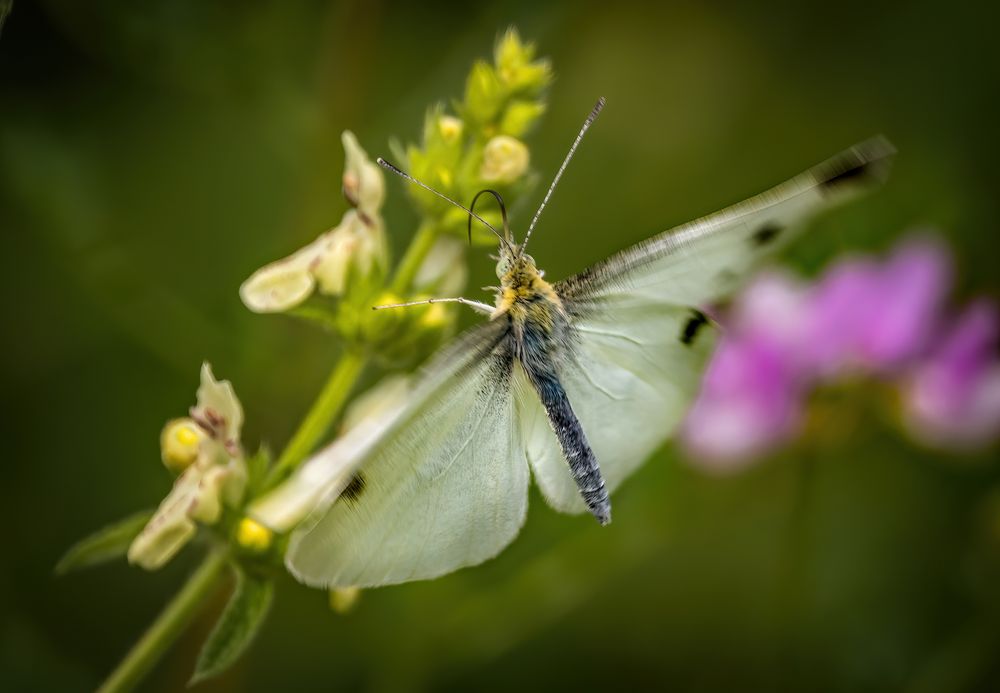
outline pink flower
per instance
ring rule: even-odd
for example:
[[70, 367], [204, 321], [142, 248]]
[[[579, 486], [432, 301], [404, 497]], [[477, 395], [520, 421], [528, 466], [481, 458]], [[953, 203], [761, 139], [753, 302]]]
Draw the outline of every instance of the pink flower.
[[948, 254], [940, 244], [929, 239], [922, 238], [903, 242], [882, 265], [868, 258], [839, 262], [824, 276], [814, 290], [810, 308], [810, 327], [806, 347], [814, 377], [829, 377], [851, 372], [890, 374], [921, 354], [937, 324], [937, 317], [950, 284], [951, 268]]
[[883, 262], [863, 257], [835, 263], [815, 285], [808, 286], [788, 276], [774, 273], [761, 275], [739, 296], [721, 322], [727, 330], [705, 374], [702, 389], [681, 430], [684, 446], [706, 467], [716, 470], [737, 468], [797, 435], [809, 389], [846, 376], [862, 375], [896, 379], [907, 373], [907, 420], [914, 433], [926, 441], [967, 446], [985, 442], [1000, 434], [1000, 362], [993, 355], [999, 333], [995, 308], [982, 303], [969, 310], [945, 341], [935, 344], [934, 337], [944, 323], [940, 315], [951, 280], [950, 256], [940, 243], [927, 237], [904, 241]]
[[697, 454], [706, 466], [717, 471], [728, 471], [744, 466], [756, 456], [779, 445], [796, 432], [801, 412], [801, 365], [796, 357], [804, 335], [802, 328], [807, 307], [805, 290], [799, 283], [786, 275], [768, 274], [760, 277], [737, 301], [732, 312], [729, 329], [719, 345], [706, 372], [702, 390], [687, 418], [682, 430], [683, 440], [689, 450]]
[[689, 451], [696, 454], [706, 467], [718, 471], [730, 471], [744, 466], [756, 456], [777, 446], [796, 432], [801, 412], [801, 391], [794, 371], [782, 350], [764, 341], [726, 339], [720, 344], [706, 373], [702, 391], [688, 415], [682, 429], [683, 440]]
[[916, 438], [933, 445], [966, 448], [977, 447], [988, 443], [1000, 435], [1000, 361], [997, 357], [998, 317], [996, 306], [986, 301], [980, 301], [970, 306], [955, 323], [951, 331], [931, 353], [928, 359], [914, 369], [904, 386], [904, 418], [909, 429]]

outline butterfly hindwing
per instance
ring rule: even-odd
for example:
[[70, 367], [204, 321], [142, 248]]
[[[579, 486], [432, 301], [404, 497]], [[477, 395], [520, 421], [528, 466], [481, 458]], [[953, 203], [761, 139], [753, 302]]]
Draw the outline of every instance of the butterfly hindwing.
[[[597, 457], [608, 491], [612, 491], [672, 434], [698, 388], [701, 373], [715, 339], [715, 329], [699, 311], [662, 304], [610, 300], [600, 307], [566, 304], [572, 316], [572, 345], [569, 355], [559, 363], [560, 378], [574, 410]], [[586, 508], [538, 400], [528, 388], [518, 388], [518, 415], [524, 431], [526, 451], [535, 479], [549, 504], [563, 512], [583, 512]]]
[[511, 387], [513, 358], [505, 338], [485, 350], [481, 341], [493, 339], [501, 326], [492, 324], [473, 333], [489, 333], [477, 340], [465, 339], [465, 349], [451, 349], [434, 367], [413, 399], [414, 405], [357, 465], [357, 472], [345, 491], [326, 509], [304, 523], [293, 535], [285, 558], [288, 568], [302, 583], [318, 586], [375, 586], [436, 577], [465, 566], [477, 564], [497, 554], [515, 537], [523, 522], [527, 505], [528, 469], [518, 428], [514, 423], [514, 400]]

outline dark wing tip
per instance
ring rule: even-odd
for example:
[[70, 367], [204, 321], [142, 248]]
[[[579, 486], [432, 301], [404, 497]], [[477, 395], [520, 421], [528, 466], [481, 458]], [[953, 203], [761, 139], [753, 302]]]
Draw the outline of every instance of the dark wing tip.
[[815, 181], [824, 193], [832, 193], [854, 188], [864, 188], [876, 186], [884, 182], [888, 175], [889, 169], [896, 150], [888, 140], [880, 135], [853, 146], [814, 168]]

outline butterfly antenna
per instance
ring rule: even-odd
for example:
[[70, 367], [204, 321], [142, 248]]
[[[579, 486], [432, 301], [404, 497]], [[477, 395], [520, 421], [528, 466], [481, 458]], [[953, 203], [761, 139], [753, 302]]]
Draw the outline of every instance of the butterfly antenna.
[[[485, 189], [478, 192], [474, 197], [470, 205], [470, 210], [475, 210], [476, 203], [480, 196], [484, 194], [489, 194], [493, 196], [497, 202], [501, 212], [502, 218], [505, 241], [509, 250], [512, 237], [508, 220], [508, 216], [505, 204], [501, 195], [495, 190], [489, 189]], [[468, 221], [468, 233], [470, 245], [472, 240], [471, 229], [472, 217], [471, 212]]]
[[525, 239], [520, 248], [519, 254], [523, 252], [530, 238], [532, 232], [547, 203], [585, 134], [602, 110], [606, 102], [605, 97], [600, 97], [583, 124], [576, 138], [572, 144], [562, 164], [558, 170], [549, 188], [533, 218], [528, 228]]
[[397, 167], [383, 158], [379, 157], [376, 162], [384, 168], [409, 181], [421, 187], [453, 205], [461, 209], [491, 230], [497, 237], [502, 242], [509, 246], [508, 241], [488, 222], [471, 210], [440, 192], [420, 181]]

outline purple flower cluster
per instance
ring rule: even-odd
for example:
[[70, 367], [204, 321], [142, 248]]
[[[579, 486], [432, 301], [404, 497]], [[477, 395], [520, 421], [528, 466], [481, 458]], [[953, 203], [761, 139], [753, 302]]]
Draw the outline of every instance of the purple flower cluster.
[[854, 258], [835, 263], [816, 283], [809, 284], [783, 273], [762, 274], [734, 303], [723, 319], [724, 336], [707, 370], [701, 392], [682, 428], [682, 440], [692, 456], [715, 470], [733, 469], [793, 438], [800, 429], [810, 391], [825, 384], [864, 377], [885, 380], [902, 393], [902, 423], [921, 442], [941, 447], [970, 448], [987, 444], [1000, 435], [1000, 360], [997, 355], [1000, 320], [996, 306], [984, 300], [972, 304], [957, 320], [946, 317], [945, 297], [951, 286], [951, 258], [939, 242], [929, 238], [913, 238], [899, 245], [886, 259]]

